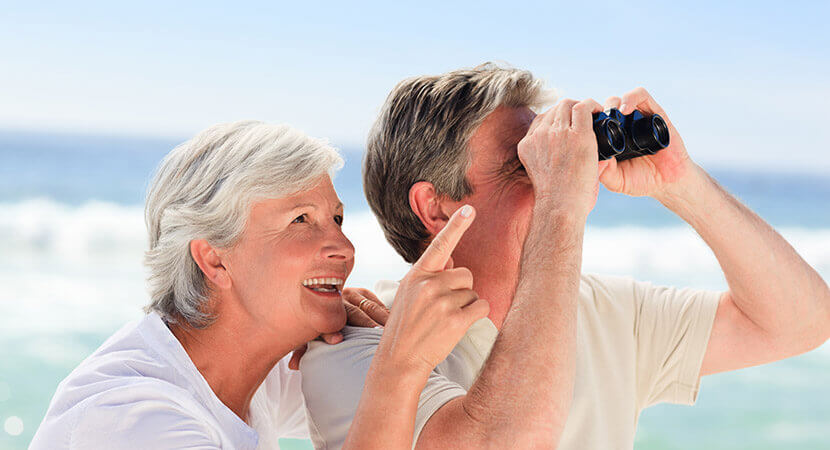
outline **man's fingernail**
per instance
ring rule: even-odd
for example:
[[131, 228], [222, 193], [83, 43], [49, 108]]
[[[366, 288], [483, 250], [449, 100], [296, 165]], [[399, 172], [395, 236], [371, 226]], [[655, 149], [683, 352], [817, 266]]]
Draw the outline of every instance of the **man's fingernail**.
[[627, 105], [628, 104], [621, 104], [620, 108], [619, 109], [620, 111], [624, 113], [626, 111]]
[[472, 208], [470, 205], [466, 205], [461, 208], [461, 212], [460, 213], [462, 217], [469, 217], [472, 213]]
[[376, 329], [383, 329], [383, 326], [378, 325], [378, 326], [373, 327]]

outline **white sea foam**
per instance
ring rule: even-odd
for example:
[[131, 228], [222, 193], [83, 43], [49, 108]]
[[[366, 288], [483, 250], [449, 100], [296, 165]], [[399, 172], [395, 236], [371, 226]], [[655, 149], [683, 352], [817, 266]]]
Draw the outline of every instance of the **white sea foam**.
[[[27, 389], [28, 371], [47, 373], [56, 383], [98, 346], [103, 339], [126, 322], [142, 316], [141, 307], [147, 302], [142, 261], [146, 240], [141, 207], [94, 202], [72, 206], [41, 199], [0, 205], [0, 353], [25, 368], [19, 373], [0, 374], [0, 400], [12, 414], [27, 400], [19, 397]], [[589, 272], [624, 274], [659, 283], [721, 289], [727, 287], [714, 255], [690, 227], [663, 227], [628, 226], [622, 227], [591, 227], [586, 231], [583, 270]], [[724, 401], [740, 403], [745, 396], [770, 396], [769, 411], [779, 411], [772, 393], [786, 392], [792, 409], [814, 415], [816, 420], [793, 421], [784, 413], [760, 434], [760, 439], [804, 446], [821, 440], [825, 414], [809, 400], [821, 397], [830, 359], [830, 342], [813, 352], [770, 365], [709, 377], [705, 379], [701, 404], [712, 398], [712, 406], [700, 413], [727, 424], [735, 410], [721, 409]], [[373, 216], [367, 211], [348, 215], [343, 228], [357, 249], [357, 263], [347, 285], [371, 287], [376, 279], [402, 277], [409, 267], [388, 245]], [[787, 228], [779, 231], [825, 279], [830, 279], [830, 228], [818, 229]], [[682, 418], [662, 408], [659, 413], [643, 416], [637, 442], [652, 441], [666, 435], [683, 435]], [[4, 433], [16, 434], [35, 427], [40, 418], [21, 414], [4, 422]], [[767, 409], [767, 403], [760, 403], [755, 407]]]
[[[147, 301], [144, 284], [145, 273], [141, 262], [146, 241], [141, 207], [95, 202], [70, 207], [44, 198], [0, 205], [0, 272], [0, 329], [5, 336], [110, 330], [127, 319], [140, 316], [140, 309]], [[585, 236], [583, 271], [590, 272], [624, 274], [661, 283], [721, 289], [726, 285], [714, 255], [690, 227], [653, 228], [640, 226], [590, 227]], [[350, 215], [345, 221], [344, 230], [357, 248], [356, 265], [347, 285], [371, 287], [377, 279], [402, 277], [409, 267], [389, 246], [371, 213], [366, 211]], [[830, 229], [787, 228], [779, 231], [826, 280], [830, 274]]]

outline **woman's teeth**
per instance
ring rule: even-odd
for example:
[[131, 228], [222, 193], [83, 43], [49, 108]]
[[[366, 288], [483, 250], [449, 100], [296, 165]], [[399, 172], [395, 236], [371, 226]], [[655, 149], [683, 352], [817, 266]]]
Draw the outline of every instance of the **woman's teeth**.
[[344, 280], [337, 278], [311, 278], [303, 281], [303, 285], [315, 291], [329, 293], [333, 292], [337, 292], [339, 287], [343, 284]]

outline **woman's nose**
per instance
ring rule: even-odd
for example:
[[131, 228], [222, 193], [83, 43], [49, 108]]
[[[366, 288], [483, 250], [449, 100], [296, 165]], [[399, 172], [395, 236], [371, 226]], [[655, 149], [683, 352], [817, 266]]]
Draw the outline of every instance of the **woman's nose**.
[[354, 258], [354, 246], [338, 227], [332, 234], [326, 245], [323, 249], [323, 255], [326, 259], [343, 260], [350, 260]]

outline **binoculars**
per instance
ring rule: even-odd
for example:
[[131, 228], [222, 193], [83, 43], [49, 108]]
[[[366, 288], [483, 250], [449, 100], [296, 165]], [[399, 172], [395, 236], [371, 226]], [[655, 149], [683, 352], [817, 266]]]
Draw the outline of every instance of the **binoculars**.
[[648, 116], [637, 110], [627, 115], [623, 115], [618, 109], [612, 109], [607, 112], [593, 113], [593, 129], [597, 139], [599, 160], [604, 160], [614, 157], [620, 161], [647, 155], [652, 155], [669, 145], [669, 129], [662, 117], [656, 114]]

